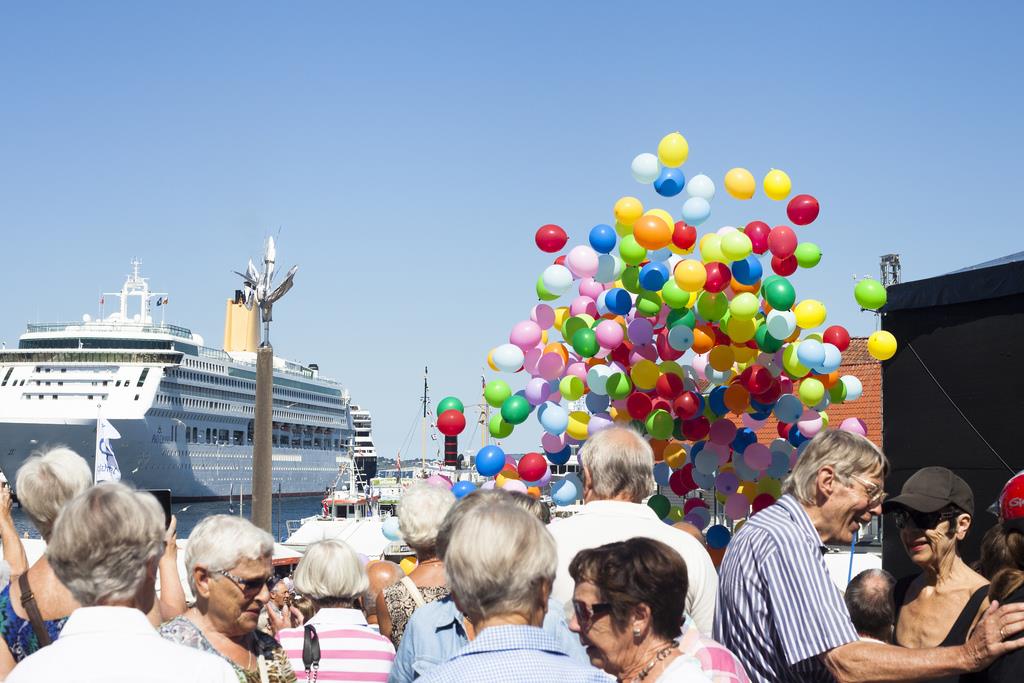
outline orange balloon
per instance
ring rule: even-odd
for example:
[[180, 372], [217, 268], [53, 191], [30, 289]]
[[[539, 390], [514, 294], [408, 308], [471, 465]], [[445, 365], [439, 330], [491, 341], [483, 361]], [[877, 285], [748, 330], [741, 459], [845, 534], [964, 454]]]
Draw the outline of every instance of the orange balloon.
[[638, 244], [648, 250], [656, 250], [666, 247], [671, 241], [673, 229], [659, 216], [647, 214], [637, 219], [633, 226], [633, 236]]
[[684, 466], [687, 461], [687, 453], [682, 443], [678, 441], [672, 441], [667, 443], [663, 453], [664, 461], [673, 469], [678, 469]]
[[730, 286], [735, 293], [751, 293], [756, 295], [760, 289], [760, 281], [759, 281], [752, 285], [745, 285], [739, 282], [734, 278], [732, 278]]
[[703, 325], [694, 327], [694, 341], [692, 348], [696, 354], [701, 354], [709, 352], [715, 345], [715, 337], [714, 333], [709, 325]]
[[653, 452], [655, 462], [661, 462], [664, 458], [664, 452], [669, 442], [665, 440], [650, 439], [649, 443]]
[[816, 377], [823, 383], [826, 388], [830, 388], [834, 386], [839, 380], [841, 375], [838, 370], [824, 375], [820, 375]]
[[802, 330], [798, 326], [791, 335], [784, 341], [787, 343], [791, 343], [797, 341], [799, 337]]
[[741, 415], [746, 412], [749, 405], [749, 391], [738, 383], [732, 385], [727, 388], [723, 396], [723, 400], [727, 408], [733, 413], [737, 415]]
[[564, 345], [558, 342], [554, 342], [545, 346], [543, 353], [545, 354], [550, 353], [554, 353], [560, 356], [565, 364], [568, 364], [569, 359], [569, 355]]
[[711, 558], [713, 564], [716, 569], [720, 566], [724, 558], [726, 548], [712, 548], [708, 547], [707, 550]]
[[540, 488], [536, 486], [531, 486], [527, 488], [527, 494], [535, 498], [540, 498], [541, 494]]

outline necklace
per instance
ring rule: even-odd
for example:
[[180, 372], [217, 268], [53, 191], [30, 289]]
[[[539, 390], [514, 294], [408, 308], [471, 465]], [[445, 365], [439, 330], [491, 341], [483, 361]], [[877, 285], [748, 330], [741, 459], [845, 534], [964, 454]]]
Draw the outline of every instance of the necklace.
[[669, 656], [679, 646], [673, 642], [668, 645], [657, 652], [647, 665], [635, 676], [634, 681], [642, 681], [646, 679], [650, 672], [657, 664]]

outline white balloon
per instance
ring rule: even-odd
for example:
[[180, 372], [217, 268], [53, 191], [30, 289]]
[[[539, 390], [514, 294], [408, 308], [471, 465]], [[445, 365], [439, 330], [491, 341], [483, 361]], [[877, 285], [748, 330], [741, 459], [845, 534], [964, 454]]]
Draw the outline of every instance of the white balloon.
[[769, 313], [766, 319], [767, 331], [774, 338], [778, 340], [785, 340], [796, 330], [796, 318], [794, 313], [790, 311], [780, 311], [774, 310]]
[[723, 226], [716, 231], [716, 234], [722, 237], [730, 233], [734, 232], [738, 232], [738, 229], [732, 226]]
[[553, 295], [560, 296], [569, 290], [573, 282], [573, 275], [567, 267], [557, 264], [553, 264], [545, 269], [542, 274], [542, 282], [547, 290]]
[[685, 222], [691, 225], [696, 226], [707, 220], [711, 213], [711, 207], [709, 203], [706, 199], [699, 197], [691, 197], [684, 202], [682, 209], [682, 217]]
[[710, 202], [713, 198], [715, 194], [715, 185], [711, 178], [703, 174], [698, 174], [690, 179], [685, 188], [690, 196], [700, 198]]
[[500, 370], [506, 372], [516, 372], [523, 364], [525, 355], [520, 347], [510, 343], [500, 345], [493, 350], [492, 357], [494, 364]]
[[653, 183], [658, 177], [660, 173], [659, 163], [656, 155], [649, 153], [643, 153], [636, 156], [633, 160], [631, 166], [632, 175], [637, 182], [647, 184]]

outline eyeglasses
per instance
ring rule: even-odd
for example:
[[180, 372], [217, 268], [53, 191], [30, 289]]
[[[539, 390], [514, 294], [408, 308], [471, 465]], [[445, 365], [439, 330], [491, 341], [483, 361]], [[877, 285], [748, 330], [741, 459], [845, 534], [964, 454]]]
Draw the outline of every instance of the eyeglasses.
[[958, 514], [956, 511], [945, 510], [929, 513], [923, 513], [904, 508], [899, 508], [893, 512], [893, 518], [896, 525], [899, 529], [903, 529], [911, 527], [923, 530], [930, 530], [935, 528], [944, 521], [955, 519]]
[[598, 617], [611, 613], [612, 604], [608, 603], [596, 603], [592, 605], [588, 605], [581, 601], [573, 599], [572, 604], [575, 615], [582, 631], [589, 630]]
[[230, 573], [224, 570], [219, 570], [212, 572], [227, 578], [238, 586], [245, 595], [255, 595], [262, 591], [263, 587], [268, 587], [269, 582], [275, 577], [258, 577], [246, 579]]
[[862, 485], [868, 498], [868, 504], [869, 508], [873, 508], [884, 502], [887, 496], [882, 486], [864, 479], [856, 475], [850, 474], [849, 478]]

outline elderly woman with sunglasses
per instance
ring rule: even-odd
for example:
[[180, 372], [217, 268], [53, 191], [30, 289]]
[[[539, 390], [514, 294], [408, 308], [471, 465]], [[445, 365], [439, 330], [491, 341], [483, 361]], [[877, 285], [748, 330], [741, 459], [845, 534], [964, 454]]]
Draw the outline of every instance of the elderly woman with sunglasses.
[[273, 576], [271, 562], [273, 547], [273, 538], [244, 519], [225, 515], [214, 515], [200, 522], [190, 535], [186, 553], [188, 580], [196, 599], [196, 604], [183, 615], [163, 624], [160, 634], [173, 641], [218, 655], [231, 664], [242, 683], [295, 683], [296, 678], [285, 651], [274, 638], [257, 630], [260, 613], [270, 599], [268, 583]]
[[[908, 479], [899, 495], [883, 504], [884, 512], [891, 515], [900, 531], [900, 537], [910, 558], [922, 571], [898, 582], [894, 590], [896, 617], [895, 643], [905, 647], [920, 648], [960, 645], [965, 643], [974, 624], [981, 618], [988, 606], [988, 584], [985, 578], [970, 568], [960, 557], [959, 545], [970, 529], [974, 505], [974, 496], [968, 484], [947, 468], [928, 467], [918, 471]], [[932, 680], [957, 681], [958, 675]]]

